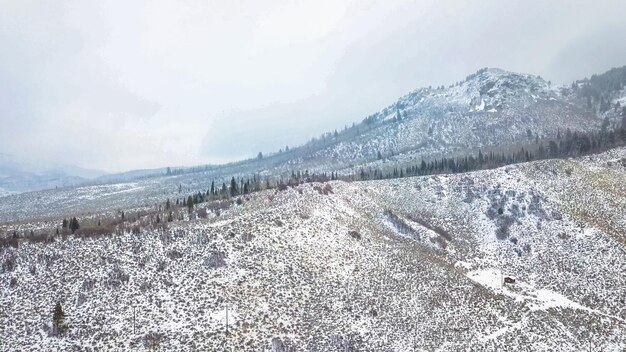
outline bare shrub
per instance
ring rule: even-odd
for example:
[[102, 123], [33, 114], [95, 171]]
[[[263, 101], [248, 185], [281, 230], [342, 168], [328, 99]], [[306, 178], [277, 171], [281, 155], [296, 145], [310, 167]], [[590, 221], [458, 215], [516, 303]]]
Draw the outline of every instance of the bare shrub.
[[84, 291], [92, 291], [95, 286], [95, 280], [88, 278], [82, 281], [84, 282], [82, 283], [81, 288]]
[[217, 200], [219, 201], [214, 201], [207, 203], [206, 208], [206, 209], [214, 212], [227, 209], [233, 204], [233, 200]]
[[249, 242], [253, 240], [254, 238], [255, 237], [251, 234], [246, 232], [241, 234], [241, 240], [244, 242]]
[[12, 272], [17, 266], [16, 258], [14, 254], [10, 254], [4, 261], [2, 264], [2, 268], [3, 272]]
[[32, 243], [50, 243], [54, 241], [54, 237], [49, 235], [48, 233], [33, 233], [35, 232], [32, 233], [25, 239]]
[[206, 208], [201, 208], [197, 210], [197, 216], [202, 219], [206, 219], [208, 217], [208, 213]]
[[114, 232], [113, 228], [108, 226], [90, 226], [88, 227], [82, 227], [75, 232], [75, 235], [84, 238], [95, 238], [100, 237], [111, 234]]
[[111, 287], [116, 288], [128, 282], [129, 280], [129, 275], [122, 270], [117, 264], [108, 274], [106, 281], [107, 286]]
[[19, 239], [17, 236], [9, 235], [11, 236], [4, 237], [0, 237], [0, 248], [11, 247], [16, 248], [16, 250], [19, 246]]
[[498, 227], [496, 230], [496, 238], [500, 240], [503, 240], [508, 238], [510, 234], [510, 226], [514, 223], [514, 219], [512, 217], [508, 216], [504, 216], [500, 219]]
[[145, 348], [151, 350], [158, 350], [160, 346], [161, 342], [165, 341], [165, 335], [161, 333], [154, 332], [150, 332], [142, 337], [141, 341], [144, 347]]
[[209, 267], [210, 268], [217, 268], [222, 267], [226, 265], [225, 259], [226, 257], [226, 253], [222, 251], [221, 251], [216, 250], [212, 251], [208, 258], [205, 259], [205, 265]]
[[183, 254], [180, 252], [176, 250], [171, 250], [167, 252], [166, 256], [172, 260], [176, 260], [179, 259], [183, 257]]
[[361, 240], [361, 238], [362, 238], [360, 233], [356, 231], [352, 230], [348, 232], [349, 236], [357, 240]]
[[298, 350], [297, 349], [294, 343], [287, 338], [282, 339], [279, 337], [276, 337], [272, 338], [271, 343], [272, 352], [295, 352]]
[[11, 278], [10, 282], [9, 287], [13, 289], [13, 288], [17, 287], [18, 283], [18, 282], [17, 278], [13, 277], [14, 278]]
[[152, 282], [148, 281], [144, 281], [140, 286], [139, 288], [142, 293], [144, 293], [152, 289]]

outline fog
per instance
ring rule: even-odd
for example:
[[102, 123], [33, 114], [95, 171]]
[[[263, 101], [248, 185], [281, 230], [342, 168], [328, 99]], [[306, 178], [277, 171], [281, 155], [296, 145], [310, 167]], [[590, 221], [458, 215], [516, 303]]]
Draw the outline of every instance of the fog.
[[319, 134], [359, 121], [417, 87], [454, 83], [482, 67], [497, 67], [517, 72], [532, 73], [561, 85], [626, 63], [626, 1], [350, 1], [346, 0], [284, 1], [53, 1], [4, 1], [0, 6], [0, 152], [25, 161], [69, 164], [113, 172], [141, 168], [227, 162], [300, 144]]

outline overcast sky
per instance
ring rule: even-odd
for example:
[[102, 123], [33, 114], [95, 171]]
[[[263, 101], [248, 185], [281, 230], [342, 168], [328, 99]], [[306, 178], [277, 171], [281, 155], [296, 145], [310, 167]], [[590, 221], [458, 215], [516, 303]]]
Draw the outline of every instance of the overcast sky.
[[27, 161], [63, 163], [110, 171], [228, 161], [300, 144], [324, 131], [343, 127], [393, 102], [398, 97], [418, 87], [453, 83], [482, 67], [498, 67], [512, 71], [537, 74], [556, 83], [564, 83], [626, 64], [626, 1], [509, 1], [495, 0], [467, 1], [373, 1], [327, 0], [293, 1], [180, 0], [176, 1], [58, 1], [0, 0], [0, 152]]

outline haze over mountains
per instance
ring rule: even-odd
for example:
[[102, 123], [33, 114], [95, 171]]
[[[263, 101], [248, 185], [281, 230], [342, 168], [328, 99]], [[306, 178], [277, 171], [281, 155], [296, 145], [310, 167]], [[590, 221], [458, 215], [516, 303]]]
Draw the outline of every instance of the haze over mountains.
[[[587, 79], [580, 80], [570, 86], [555, 86], [541, 77], [526, 74], [514, 73], [494, 68], [485, 68], [448, 87], [431, 87], [418, 89], [402, 97], [394, 103], [374, 114], [367, 116], [362, 122], [348, 126], [341, 126], [298, 147], [287, 147], [278, 152], [265, 151], [263, 162], [255, 159], [227, 164], [223, 169], [226, 176], [230, 175], [233, 169], [251, 173], [260, 172], [286, 174], [294, 169], [323, 171], [331, 169], [341, 172], [353, 172], [362, 166], [376, 165], [379, 157], [394, 157], [396, 161], [411, 161], [478, 152], [482, 148], [522, 145], [541, 139], [555, 138], [558, 133], [599, 131], [606, 116], [613, 126], [619, 126], [622, 111], [616, 107], [626, 102], [624, 87], [626, 69], [622, 67]], [[139, 170], [107, 175], [101, 172], [66, 166], [44, 169], [5, 158], [0, 158], [0, 166], [4, 172], [0, 178], [0, 190], [5, 194], [85, 184], [128, 180], [141, 177], [165, 174], [165, 164], [162, 169]], [[182, 168], [188, 171], [209, 169], [216, 170], [214, 166]]]

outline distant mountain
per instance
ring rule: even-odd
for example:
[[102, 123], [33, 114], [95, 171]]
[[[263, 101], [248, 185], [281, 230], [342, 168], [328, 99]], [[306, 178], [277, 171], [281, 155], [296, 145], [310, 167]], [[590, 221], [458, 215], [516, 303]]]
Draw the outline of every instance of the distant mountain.
[[365, 118], [361, 123], [341, 132], [328, 134], [303, 146], [311, 152], [299, 159], [303, 162], [309, 159], [324, 159], [338, 163], [351, 163], [410, 152], [414, 157], [427, 158], [499, 145], [505, 146], [532, 142], [538, 138], [555, 138], [559, 132], [568, 130], [586, 132], [601, 128], [602, 118], [576, 98], [570, 88], [553, 86], [538, 76], [508, 72], [500, 69], [489, 68], [480, 70], [463, 81], [449, 87], [423, 88], [413, 91], [382, 110]]
[[352, 172], [361, 167], [376, 166], [386, 159], [391, 159], [396, 163], [414, 163], [444, 156], [476, 154], [479, 149], [498, 148], [503, 149], [531, 145], [553, 139], [568, 132], [598, 132], [608, 120], [610, 126], [621, 126], [624, 113], [619, 107], [626, 102], [626, 67], [575, 82], [570, 86], [556, 86], [538, 76], [510, 72], [495, 68], [485, 68], [448, 87], [420, 88], [402, 97], [395, 102], [350, 127], [324, 134], [299, 147], [266, 156], [263, 160], [253, 159], [231, 164], [239, 172], [259, 172], [287, 174], [294, 170], [326, 171], [330, 170]]
[[16, 193], [39, 190], [80, 185], [94, 178], [104, 175], [102, 171], [87, 169], [71, 165], [48, 165], [36, 164], [22, 161], [12, 155], [0, 154], [0, 196]]

